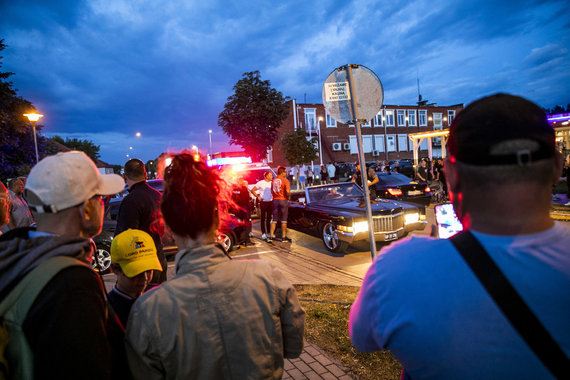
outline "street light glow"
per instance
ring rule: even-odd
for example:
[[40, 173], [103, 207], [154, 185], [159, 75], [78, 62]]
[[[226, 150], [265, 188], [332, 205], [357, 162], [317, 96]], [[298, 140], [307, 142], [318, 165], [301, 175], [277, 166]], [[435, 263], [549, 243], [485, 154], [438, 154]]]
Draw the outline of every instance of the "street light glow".
[[137, 137], [141, 137], [141, 133], [140, 132], [136, 132], [135, 136]]
[[45, 115], [34, 113], [27, 113], [29, 114], [24, 114], [29, 120], [31, 122], [36, 122]]

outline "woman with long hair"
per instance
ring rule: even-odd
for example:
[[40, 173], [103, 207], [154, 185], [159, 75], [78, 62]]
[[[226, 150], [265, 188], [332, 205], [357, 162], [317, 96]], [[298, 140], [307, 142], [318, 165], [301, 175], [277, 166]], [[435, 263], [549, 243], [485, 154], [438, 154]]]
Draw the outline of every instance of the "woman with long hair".
[[164, 175], [165, 189], [161, 205], [164, 221], [179, 248], [175, 259], [176, 275], [158, 287], [142, 295], [134, 305], [129, 318], [126, 341], [130, 365], [135, 378], [156, 379], [193, 378], [278, 379], [283, 375], [283, 358], [297, 357], [302, 352], [303, 342], [304, 312], [299, 303], [294, 288], [278, 269], [262, 260], [232, 260], [215, 239], [220, 217], [228, 206], [227, 188], [217, 172], [209, 168], [201, 161], [196, 161], [192, 154], [182, 153], [174, 156]]

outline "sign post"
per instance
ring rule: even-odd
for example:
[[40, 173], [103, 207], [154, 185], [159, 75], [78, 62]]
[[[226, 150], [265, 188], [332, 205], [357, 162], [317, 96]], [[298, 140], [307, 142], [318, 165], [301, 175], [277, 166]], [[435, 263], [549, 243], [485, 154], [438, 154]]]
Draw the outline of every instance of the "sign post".
[[330, 73], [325, 82], [322, 93], [323, 103], [327, 112], [336, 120], [341, 122], [355, 125], [359, 162], [361, 171], [362, 185], [364, 192], [371, 253], [372, 260], [376, 255], [376, 248], [368, 182], [368, 178], [362, 140], [361, 123], [372, 119], [381, 110], [383, 99], [383, 87], [377, 76], [369, 69], [361, 65], [347, 64], [336, 69]]

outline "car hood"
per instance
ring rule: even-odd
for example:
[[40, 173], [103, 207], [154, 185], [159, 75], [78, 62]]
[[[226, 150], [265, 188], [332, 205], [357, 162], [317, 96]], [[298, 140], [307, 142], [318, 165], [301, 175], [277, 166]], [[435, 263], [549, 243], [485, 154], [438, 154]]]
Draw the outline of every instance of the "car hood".
[[[366, 207], [365, 206], [364, 197], [360, 198], [347, 198], [323, 201], [321, 202], [311, 202], [310, 207], [325, 208], [328, 210], [337, 210], [340, 212], [348, 212], [356, 214], [365, 214]], [[418, 208], [403, 202], [381, 199], [377, 199], [376, 204], [372, 203], [371, 205], [372, 215], [388, 215], [404, 210]]]

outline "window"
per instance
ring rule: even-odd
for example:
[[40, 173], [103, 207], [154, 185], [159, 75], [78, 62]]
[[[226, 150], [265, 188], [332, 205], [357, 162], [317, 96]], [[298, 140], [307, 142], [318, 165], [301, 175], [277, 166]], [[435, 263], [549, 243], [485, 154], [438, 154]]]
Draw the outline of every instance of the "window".
[[428, 150], [428, 140], [429, 139], [425, 138], [421, 141], [420, 148], [420, 150]]
[[392, 134], [390, 134], [386, 136], [387, 147], [387, 151], [390, 152], [395, 152], [396, 150], [396, 135]]
[[394, 126], [394, 110], [385, 110], [385, 118], [386, 126]]
[[420, 110], [418, 111], [419, 115], [419, 126], [427, 126], [427, 110]]
[[383, 152], [385, 151], [384, 140], [384, 135], [375, 135], [374, 138], [374, 144], [375, 150], [380, 151], [378, 152]]
[[408, 126], [416, 126], [416, 110], [409, 110], [407, 111], [408, 117]]
[[399, 151], [407, 151], [408, 149], [408, 138], [407, 134], [398, 134], [398, 145]]
[[312, 108], [305, 108], [304, 111], [305, 118], [306, 132], [315, 134], [317, 133], [316, 116], [316, 109]]
[[434, 130], [441, 130], [443, 129], [442, 120], [442, 113], [433, 113]]
[[382, 120], [382, 111], [381, 109], [375, 117], [375, 122], [374, 120], [375, 127], [381, 127], [383, 125]]
[[327, 113], [326, 116], [326, 126], [327, 128], [336, 127], [337, 125], [335, 119], [333, 118]]
[[[368, 135], [366, 136], [362, 136], [363, 144], [363, 149], [364, 153], [371, 153], [372, 151], [372, 135]], [[355, 135], [351, 135], [349, 136], [350, 148], [350, 153], [353, 154], [358, 154], [358, 149]]]
[[448, 110], [448, 126], [451, 125], [455, 117], [455, 112], [457, 111], [453, 110]]
[[368, 122], [363, 123], [362, 122], [361, 127], [371, 127], [371, 123], [369, 120]]
[[397, 110], [397, 122], [398, 126], [406, 126], [405, 117], [405, 110]]

